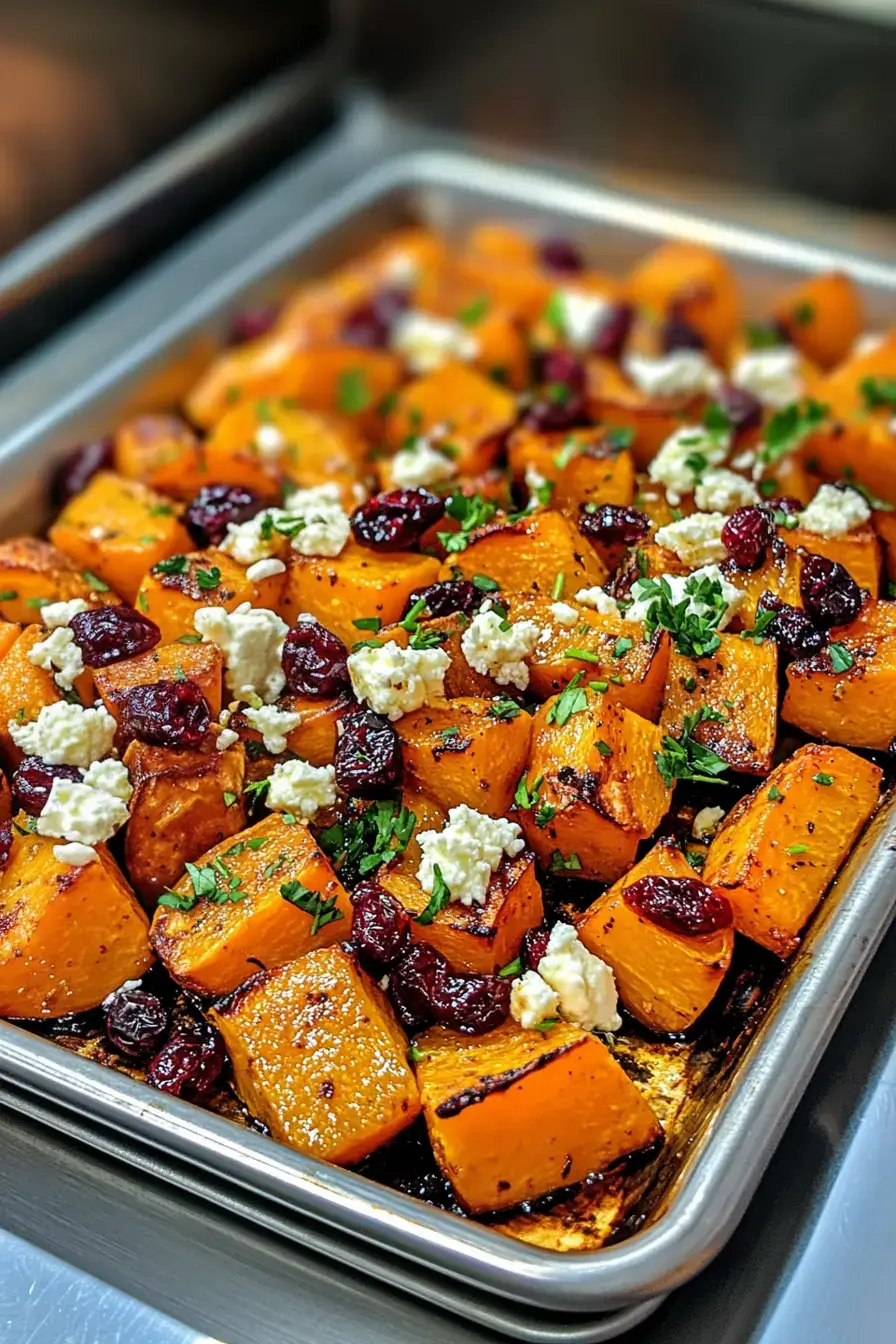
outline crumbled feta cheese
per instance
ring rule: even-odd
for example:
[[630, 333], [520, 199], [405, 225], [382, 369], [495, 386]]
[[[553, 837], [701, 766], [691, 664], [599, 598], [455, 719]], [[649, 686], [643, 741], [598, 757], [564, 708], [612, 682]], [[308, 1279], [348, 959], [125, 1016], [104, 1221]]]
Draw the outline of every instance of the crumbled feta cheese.
[[531, 463], [526, 466], [524, 479], [528, 492], [527, 511], [530, 511], [542, 505], [545, 488], [552, 483]]
[[873, 331], [860, 334], [853, 343], [850, 351], [851, 356], [860, 358], [872, 353], [881, 347], [886, 339], [885, 334]]
[[81, 867], [97, 860], [98, 856], [97, 852], [93, 847], [76, 842], [69, 842], [53, 846], [53, 855], [58, 862], [77, 867]]
[[600, 614], [617, 618], [621, 615], [617, 600], [609, 594], [600, 586], [596, 586], [580, 590], [575, 594], [575, 599], [578, 603], [590, 607]]
[[449, 361], [456, 360], [467, 362], [475, 359], [479, 353], [479, 340], [459, 322], [412, 309], [400, 314], [393, 326], [390, 343], [392, 349], [404, 357], [410, 370], [415, 374], [431, 373]]
[[286, 686], [281, 663], [283, 643], [288, 627], [276, 613], [266, 608], [253, 608], [249, 602], [244, 602], [231, 613], [220, 607], [201, 607], [194, 613], [194, 626], [205, 642], [214, 642], [222, 649], [226, 666], [226, 684], [235, 696], [245, 700], [257, 694], [266, 704], [275, 701]]
[[106, 841], [128, 821], [128, 808], [126, 803], [111, 794], [82, 782], [56, 778], [53, 782], [47, 801], [37, 819], [36, 828], [40, 835], [71, 841], [90, 846]]
[[525, 846], [520, 827], [504, 818], [492, 818], [462, 804], [450, 809], [447, 822], [441, 831], [424, 831], [417, 836], [422, 856], [417, 876], [425, 892], [432, 894], [437, 866], [453, 900], [467, 906], [484, 903], [492, 874], [497, 871], [505, 855], [513, 859]]
[[68, 626], [74, 616], [88, 610], [90, 605], [82, 598], [75, 598], [70, 600], [49, 603], [41, 608], [40, 615], [43, 625], [49, 630]]
[[7, 726], [14, 743], [27, 755], [38, 756], [48, 764], [68, 764], [85, 768], [108, 754], [112, 748], [117, 726], [115, 720], [103, 706], [87, 708], [61, 701], [42, 708], [36, 720], [21, 724], [11, 719]]
[[525, 1029], [533, 1029], [542, 1022], [558, 1015], [560, 1002], [559, 996], [536, 971], [527, 970], [522, 976], [514, 979], [511, 988], [510, 1006], [511, 1016]]
[[529, 682], [529, 668], [523, 660], [532, 653], [542, 633], [536, 623], [526, 620], [511, 623], [506, 621], [494, 610], [479, 612], [465, 629], [461, 639], [461, 648], [467, 662], [477, 673], [492, 677], [498, 685], [512, 685], [521, 690], [525, 690]]
[[215, 740], [215, 747], [217, 751], [222, 752], [227, 750], [239, 741], [239, 734], [231, 728], [223, 728]]
[[267, 705], [260, 708], [247, 708], [244, 712], [244, 717], [262, 736], [265, 749], [273, 754], [280, 754], [287, 749], [287, 737], [302, 721], [302, 714], [288, 711], [274, 706]]
[[273, 557], [260, 560], [249, 566], [246, 571], [246, 578], [253, 582], [260, 582], [265, 579], [279, 575], [286, 571], [286, 566], [282, 560]]
[[562, 336], [574, 348], [580, 350], [590, 349], [613, 309], [614, 305], [603, 296], [574, 289], [558, 289], [552, 296], [553, 305], [562, 323]]
[[400, 289], [410, 289], [415, 285], [419, 276], [419, 268], [413, 256], [405, 251], [395, 251], [387, 260], [383, 269], [383, 277], [390, 285]]
[[715, 391], [722, 381], [721, 374], [702, 350], [679, 349], [659, 356], [650, 356], [633, 353], [628, 354], [623, 361], [624, 371], [639, 390], [649, 397], [677, 397], [694, 396]]
[[287, 537], [274, 529], [273, 524], [288, 515], [282, 509], [269, 509], [261, 512], [253, 518], [241, 523], [229, 523], [219, 549], [242, 565], [251, 566], [275, 556], [287, 548]]
[[738, 471], [750, 470], [756, 465], [757, 457], [757, 453], [755, 449], [746, 449], [737, 454], [732, 460], [731, 466]]
[[260, 457], [265, 461], [276, 461], [281, 457], [289, 442], [287, 438], [280, 428], [272, 423], [264, 423], [258, 426], [254, 438], [255, 447]]
[[665, 574], [650, 582], [650, 589], [645, 591], [647, 581], [636, 580], [631, 589], [632, 604], [624, 614], [626, 620], [643, 622], [653, 604], [659, 596], [652, 588], [653, 583], [664, 580], [669, 588], [671, 602], [675, 605], [689, 598], [688, 614], [705, 617], [712, 609], [695, 595], [702, 580], [710, 579], [718, 583], [726, 608], [716, 628], [724, 630], [743, 603], [744, 593], [728, 581], [717, 565], [709, 565], [696, 570], [688, 575]]
[[266, 801], [269, 808], [289, 812], [308, 820], [312, 819], [319, 809], [333, 805], [336, 801], [335, 770], [331, 765], [316, 767], [301, 759], [294, 759], [276, 765], [269, 779]]
[[289, 528], [292, 549], [305, 556], [335, 557], [340, 554], [350, 535], [350, 520], [342, 505], [339, 487], [333, 484], [292, 491], [285, 503], [285, 517], [280, 524]]
[[702, 566], [719, 562], [727, 558], [727, 549], [721, 539], [721, 533], [728, 519], [721, 513], [697, 513], [680, 519], [658, 529], [655, 535], [656, 543], [675, 554], [683, 563], [696, 568]]
[[133, 794], [133, 789], [127, 768], [122, 762], [111, 758], [96, 761], [90, 764], [83, 776], [83, 782], [90, 787], [100, 790], [125, 803], [129, 802]]
[[694, 494], [696, 504], [699, 509], [714, 512], [729, 514], [742, 507], [757, 503], [759, 499], [759, 494], [754, 484], [735, 472], [723, 467], [710, 467], [705, 470], [697, 482]]
[[52, 674], [57, 684], [64, 690], [71, 690], [79, 676], [83, 674], [85, 667], [81, 648], [75, 641], [73, 630], [61, 624], [50, 632], [47, 638], [34, 644], [27, 654], [28, 660], [33, 664]]
[[349, 655], [347, 662], [351, 683], [358, 700], [366, 702], [375, 712], [386, 715], [392, 722], [424, 705], [437, 706], [445, 704], [444, 679], [450, 660], [446, 652], [440, 648], [417, 650], [401, 647], [393, 640], [385, 644], [361, 648]]
[[848, 488], [842, 489], [830, 484], [822, 484], [812, 500], [799, 515], [800, 525], [807, 530], [826, 538], [841, 536], [868, 521], [871, 516], [871, 509], [864, 497], [858, 491]]
[[405, 447], [399, 450], [392, 459], [391, 472], [395, 486], [402, 489], [413, 489], [432, 486], [451, 480], [456, 474], [455, 465], [447, 455], [435, 447], [428, 436], [417, 436]]
[[703, 841], [711, 837], [715, 832], [726, 814], [724, 808], [716, 806], [706, 806], [699, 810], [694, 818], [692, 826], [692, 834], [696, 840]]
[[617, 1009], [617, 992], [612, 969], [583, 945], [572, 925], [557, 922], [551, 932], [546, 951], [538, 962], [537, 973], [558, 996], [560, 1014], [568, 1021], [584, 1030], [616, 1031], [622, 1024]]
[[685, 425], [674, 432], [662, 445], [648, 467], [649, 478], [665, 487], [669, 504], [678, 504], [682, 496], [694, 490], [699, 476], [707, 467], [719, 465], [725, 458], [730, 446], [730, 435], [710, 433], [702, 426]]
[[558, 625], [566, 628], [570, 628], [575, 625], [579, 618], [579, 614], [576, 609], [569, 604], [561, 601], [556, 601], [551, 604], [550, 609], [554, 619]]
[[783, 408], [797, 401], [804, 395], [805, 385], [800, 370], [800, 354], [793, 346], [783, 345], [765, 349], [747, 351], [737, 360], [731, 372], [731, 382], [751, 393], [766, 405], [779, 409]]

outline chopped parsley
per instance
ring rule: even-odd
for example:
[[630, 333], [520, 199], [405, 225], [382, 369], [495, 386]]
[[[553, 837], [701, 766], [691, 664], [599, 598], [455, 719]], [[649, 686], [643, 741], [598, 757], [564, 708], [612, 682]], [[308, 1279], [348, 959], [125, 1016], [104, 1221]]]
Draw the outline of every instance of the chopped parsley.
[[559, 571], [556, 575], [552, 584], [551, 595], [553, 600], [559, 600], [562, 596], [565, 585], [565, 572]]
[[291, 880], [280, 887], [280, 895], [292, 905], [312, 916], [310, 936], [314, 938], [321, 929], [331, 922], [343, 919], [343, 913], [337, 908], [335, 895], [328, 899], [322, 896], [319, 892], [311, 891], [296, 880]]
[[520, 707], [516, 702], [508, 698], [502, 698], [492, 702], [487, 711], [489, 716], [499, 720], [511, 720], [516, 717], [521, 712]]
[[151, 572], [155, 575], [168, 576], [184, 574], [187, 570], [188, 564], [187, 556], [182, 554], [170, 557], [162, 560], [153, 566]]
[[365, 617], [355, 619], [352, 623], [354, 627], [360, 630], [367, 630], [376, 633], [381, 629], [382, 623], [381, 618], [377, 617]]
[[791, 315], [793, 320], [797, 325], [802, 326], [808, 325], [814, 320], [815, 314], [815, 309], [813, 304], [807, 301], [802, 301], [795, 306]]
[[599, 739], [595, 741], [595, 745], [600, 755], [605, 758], [613, 755], [612, 748], [604, 741]]
[[215, 589], [219, 586], [221, 578], [221, 572], [217, 565], [208, 569], [198, 568], [195, 572], [195, 576], [196, 582], [199, 588], [205, 590], [211, 590]]
[[780, 791], [774, 784], [768, 791], [767, 796], [770, 801], [777, 801], [782, 799], [784, 795]]
[[754, 322], [746, 322], [744, 330], [745, 337], [748, 348], [752, 350], [762, 350], [780, 347], [785, 343], [780, 332], [777, 327], [770, 323]]
[[828, 414], [829, 407], [807, 397], [803, 403], [796, 402], [776, 412], [770, 419], [764, 430], [764, 441], [758, 453], [759, 461], [771, 466], [796, 449], [822, 422]]
[[849, 650], [841, 643], [834, 642], [828, 645], [827, 650], [833, 672], [838, 673], [846, 672], [854, 666], [854, 660]]
[[728, 765], [718, 754], [695, 739], [694, 734], [698, 726], [704, 722], [725, 722], [725, 715], [703, 704], [698, 710], [684, 716], [681, 734], [677, 739], [666, 734], [663, 738], [661, 751], [654, 754], [658, 769], [667, 787], [672, 787], [676, 780], [686, 780], [703, 783], [727, 783], [718, 777], [727, 771]]
[[587, 694], [580, 684], [584, 675], [581, 671], [576, 673], [570, 682], [556, 698], [549, 708], [546, 718], [547, 723], [555, 723], [560, 727], [564, 726], [573, 715], [587, 709]]
[[417, 923], [425, 925], [431, 924], [436, 915], [451, 902], [451, 892], [444, 879], [439, 864], [433, 864], [433, 889], [428, 905], [414, 918]]
[[506, 978], [515, 977], [521, 975], [523, 970], [522, 964], [520, 956], [518, 956], [498, 970], [499, 977]]
[[808, 846], [805, 844], [796, 844], [786, 848], [785, 851], [789, 856], [796, 856], [807, 852]]
[[491, 305], [488, 296], [483, 294], [478, 296], [457, 312], [457, 320], [466, 326], [475, 326], [489, 313]]
[[379, 800], [363, 811], [360, 816], [351, 816], [321, 831], [319, 842], [324, 851], [340, 869], [345, 867], [363, 877], [373, 872], [394, 855], [405, 852], [416, 823], [416, 814], [392, 800]]
[[819, 772], [812, 776], [814, 782], [822, 786], [829, 786], [833, 784], [835, 778], [831, 775], [823, 772]]
[[765, 636], [765, 632], [776, 616], [775, 611], [759, 610], [756, 616], [755, 623], [752, 629], [742, 631], [740, 637], [745, 640], [752, 639], [754, 643], [758, 645], [762, 643]]
[[[678, 602], [674, 601], [669, 581], [664, 576], [658, 579], [638, 579], [633, 592], [638, 600], [651, 599], [644, 618], [648, 635], [652, 636], [659, 629], [666, 629], [672, 634], [677, 651], [685, 657], [697, 659], [713, 654], [721, 645], [716, 629], [724, 617], [728, 606], [718, 579], [708, 576], [696, 579], [692, 576], [686, 581], [685, 594]], [[695, 610], [699, 605], [704, 611]]]
[[110, 592], [109, 585], [90, 570], [82, 571], [82, 576], [90, 588], [98, 592]]
[[518, 782], [514, 796], [514, 801], [518, 807], [524, 810], [530, 810], [537, 804], [541, 787], [543, 782], [543, 775], [539, 775], [532, 786], [529, 786], [525, 772]]
[[582, 867], [581, 861], [579, 857], [574, 851], [565, 856], [560, 850], [554, 850], [551, 855], [550, 860], [550, 871], [555, 872], [574, 872], [581, 871]]
[[493, 500], [485, 499], [480, 493], [469, 497], [458, 493], [447, 501], [445, 513], [460, 524], [460, 532], [438, 532], [438, 538], [448, 553], [458, 553], [466, 549], [469, 543], [471, 533], [491, 520], [497, 511], [497, 505]]
[[472, 578], [472, 582], [477, 589], [485, 593], [490, 593], [499, 590], [500, 586], [498, 582], [489, 576], [482, 574], [475, 574]]
[[368, 386], [364, 369], [346, 369], [339, 377], [337, 393], [337, 406], [340, 411], [347, 414], [355, 414], [365, 410], [371, 405], [373, 398]]

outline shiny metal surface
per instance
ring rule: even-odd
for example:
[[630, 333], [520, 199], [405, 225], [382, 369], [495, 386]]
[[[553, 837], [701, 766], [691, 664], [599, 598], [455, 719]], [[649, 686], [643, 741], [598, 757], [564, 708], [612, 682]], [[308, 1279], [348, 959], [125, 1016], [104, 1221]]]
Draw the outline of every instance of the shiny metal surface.
[[[713, 1121], [693, 1145], [661, 1217], [624, 1243], [592, 1254], [565, 1257], [525, 1246], [332, 1168], [321, 1166], [225, 1122], [74, 1057], [7, 1024], [0, 1028], [0, 1076], [6, 1081], [8, 1102], [27, 1111], [41, 1097], [42, 1114], [63, 1128], [102, 1124], [106, 1148], [127, 1137], [116, 1154], [172, 1181], [171, 1156], [178, 1159], [177, 1181], [210, 1198], [242, 1204], [228, 1184], [252, 1193], [255, 1218], [304, 1245], [339, 1255], [381, 1277], [429, 1297], [435, 1278], [420, 1276], [421, 1263], [483, 1295], [490, 1293], [547, 1311], [584, 1314], [611, 1311], [655, 1298], [691, 1277], [715, 1255], [736, 1225], [821, 1054], [893, 914], [896, 886], [890, 851], [896, 837], [896, 813], [892, 808], [874, 826], [821, 912]], [[5, 508], [37, 508], [35, 493], [48, 461], [77, 435], [103, 426], [153, 369], [175, 354], [190, 334], [221, 321], [246, 292], [262, 289], [298, 255], [307, 269], [326, 263], [354, 240], [408, 215], [427, 218], [448, 230], [485, 211], [557, 224], [603, 250], [610, 265], [628, 262], [651, 237], [680, 233], [716, 244], [736, 256], [757, 295], [788, 273], [838, 263], [868, 285], [872, 308], [896, 288], [894, 269], [604, 192], [584, 179], [484, 158], [382, 120], [363, 106], [344, 136], [281, 174], [196, 243], [189, 245], [0, 386], [0, 464], [9, 487]], [[482, 1319], [513, 1334], [510, 1308], [496, 1297]], [[559, 1317], [534, 1339], [569, 1338]], [[581, 1340], [605, 1337], [594, 1320]], [[133, 1140], [167, 1156], [149, 1157]], [[449, 1310], [456, 1289], [442, 1291]]]

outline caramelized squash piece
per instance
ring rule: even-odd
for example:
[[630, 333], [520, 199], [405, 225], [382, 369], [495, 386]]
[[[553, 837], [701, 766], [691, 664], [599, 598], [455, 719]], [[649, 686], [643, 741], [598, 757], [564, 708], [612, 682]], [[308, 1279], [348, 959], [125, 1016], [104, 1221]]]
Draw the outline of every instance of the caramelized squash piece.
[[385, 423], [386, 440], [395, 448], [400, 448], [409, 436], [427, 433], [437, 427], [446, 427], [449, 443], [457, 450], [456, 467], [460, 474], [477, 475], [495, 464], [498, 456], [501, 437], [515, 421], [517, 415], [516, 396], [478, 371], [452, 361], [432, 373], [413, 380], [402, 388]]
[[49, 542], [29, 536], [0, 541], [0, 614], [4, 621], [24, 624], [39, 623], [42, 605], [80, 598], [92, 606], [118, 602], [118, 597], [91, 573], [87, 578], [69, 556]]
[[734, 946], [734, 927], [688, 937], [666, 929], [627, 906], [622, 894], [626, 888], [648, 876], [693, 879], [695, 872], [672, 840], [661, 840], [635, 867], [589, 907], [578, 926], [579, 937], [588, 949], [612, 967], [621, 1001], [636, 1019], [657, 1033], [686, 1031], [701, 1016], [716, 995], [730, 964]]
[[[285, 695], [278, 700], [276, 707], [301, 716], [299, 724], [286, 735], [287, 750], [316, 767], [333, 763], [340, 719], [352, 702], [348, 697], [324, 698], [302, 697]], [[254, 780], [268, 777], [275, 764], [284, 757], [264, 750], [261, 734], [249, 724], [242, 713], [236, 712], [229, 720], [228, 727], [236, 731], [247, 745], [250, 756], [249, 777]]]
[[211, 643], [178, 643], [162, 644], [149, 652], [96, 670], [94, 677], [97, 692], [108, 711], [116, 720], [120, 720], [127, 691], [136, 686], [146, 685], [161, 681], [189, 680], [197, 686], [207, 701], [213, 718], [220, 714], [222, 698], [223, 656], [219, 647]]
[[511, 1022], [481, 1036], [469, 1037], [437, 1026], [417, 1038], [417, 1074], [426, 1122], [436, 1159], [463, 1206], [473, 1214], [505, 1208], [576, 1182], [624, 1156], [652, 1145], [662, 1137], [662, 1128], [644, 1098], [598, 1037], [563, 1022], [545, 1032], [526, 1031]]
[[744, 600], [732, 622], [733, 628], [752, 629], [755, 623], [758, 604], [764, 592], [769, 591], [790, 605], [800, 607], [802, 603], [799, 582], [802, 563], [798, 553], [789, 549], [784, 542], [776, 539], [772, 544], [765, 562], [755, 571], [739, 570], [730, 559], [720, 566], [726, 579], [744, 593]]
[[79, 868], [56, 860], [53, 849], [60, 842], [14, 828], [9, 862], [0, 877], [0, 1016], [14, 1018], [52, 1018], [93, 1009], [127, 980], [140, 978], [153, 961], [148, 940], [148, 921], [121, 872], [104, 845], [97, 846], [97, 859]]
[[827, 538], [802, 528], [781, 529], [782, 538], [791, 549], [824, 556], [841, 564], [850, 572], [857, 583], [874, 597], [878, 597], [880, 586], [881, 556], [881, 546], [874, 529], [868, 523], [839, 537]]
[[816, 364], [826, 369], [838, 364], [848, 356], [854, 342], [863, 329], [864, 317], [861, 298], [853, 279], [841, 272], [826, 272], [803, 280], [783, 294], [774, 305], [773, 315], [786, 331], [791, 342]]
[[675, 240], [662, 243], [629, 272], [628, 282], [632, 300], [658, 318], [665, 317], [674, 311], [701, 335], [712, 356], [718, 361], [723, 360], [728, 346], [741, 323], [740, 287], [728, 262], [716, 251], [702, 244]]
[[[114, 470], [122, 477], [143, 482], [152, 489], [179, 500], [190, 500], [206, 484], [223, 479], [209, 475], [203, 447], [191, 427], [179, 416], [168, 414], [152, 414], [139, 416], [122, 424], [115, 432], [113, 455]], [[178, 512], [174, 506], [170, 506], [172, 517]], [[155, 516], [166, 516], [157, 512]]]
[[685, 421], [700, 423], [706, 398], [689, 396], [661, 397], [647, 395], [628, 379], [618, 364], [609, 358], [593, 356], [586, 359], [586, 407], [591, 418], [601, 421], [615, 431], [627, 431], [632, 435], [631, 454], [638, 469], [644, 471], [663, 443]]
[[252, 582], [247, 576], [247, 569], [214, 547], [175, 558], [175, 564], [151, 569], [143, 576], [134, 605], [158, 625], [166, 644], [195, 635], [194, 615], [202, 606], [220, 606], [231, 612], [245, 601], [256, 607], [265, 607], [279, 611], [283, 605], [287, 574], [281, 573]]
[[549, 597], [562, 573], [565, 592], [574, 593], [580, 588], [602, 584], [607, 577], [607, 571], [591, 544], [568, 518], [554, 510], [538, 510], [530, 516], [515, 522], [496, 520], [473, 532], [465, 549], [451, 555], [443, 562], [438, 578], [442, 580], [458, 575], [467, 578], [482, 574], [494, 579], [506, 593], [519, 592]]
[[878, 803], [882, 772], [870, 762], [842, 748], [808, 744], [779, 766], [753, 793], [741, 799], [730, 812], [714, 838], [703, 871], [703, 880], [722, 891], [733, 905], [736, 929], [783, 958], [789, 956], [798, 945], [800, 934]]
[[602, 425], [568, 431], [539, 432], [522, 425], [511, 434], [508, 446], [509, 467], [518, 481], [524, 482], [528, 468], [552, 484], [551, 506], [577, 517], [580, 506], [590, 503], [628, 505], [633, 501], [636, 487], [634, 463], [630, 452], [615, 445], [617, 441]]
[[208, 1014], [222, 1034], [232, 1065], [235, 1090], [252, 1115], [266, 1126], [274, 1139], [312, 1157], [343, 1165], [357, 1163], [402, 1131], [420, 1112], [419, 1092], [406, 1058], [407, 1042], [382, 991], [359, 966], [352, 952], [343, 946], [316, 950], [284, 966], [259, 973]]
[[837, 633], [833, 651], [826, 649], [811, 658], [791, 663], [787, 669], [787, 688], [781, 711], [783, 718], [812, 736], [865, 749], [887, 750], [896, 733], [896, 627], [892, 619], [896, 603], [882, 602], [870, 605], [870, 617], [864, 617]]
[[[290, 826], [281, 813], [273, 813], [245, 831], [218, 844], [196, 861], [201, 870], [217, 865], [219, 883], [215, 900], [202, 895], [188, 910], [159, 905], [153, 920], [151, 936], [154, 949], [176, 982], [201, 994], [216, 995], [230, 993], [251, 973], [258, 961], [270, 969], [312, 949], [327, 946], [348, 936], [351, 909], [348, 896], [305, 824], [297, 821]], [[189, 873], [174, 888], [185, 904], [190, 905], [196, 893]], [[234, 877], [244, 898], [235, 900], [226, 894]], [[292, 890], [297, 905], [281, 894], [281, 888], [288, 883], [301, 884]]]
[[531, 721], [527, 714], [521, 713], [511, 719], [497, 718], [489, 712], [490, 701], [462, 696], [443, 709], [427, 707], [406, 715], [397, 722], [396, 729], [401, 740], [405, 772], [425, 792], [431, 793], [445, 809], [464, 803], [478, 811], [497, 817], [505, 815], [512, 803], [514, 791], [528, 757]]

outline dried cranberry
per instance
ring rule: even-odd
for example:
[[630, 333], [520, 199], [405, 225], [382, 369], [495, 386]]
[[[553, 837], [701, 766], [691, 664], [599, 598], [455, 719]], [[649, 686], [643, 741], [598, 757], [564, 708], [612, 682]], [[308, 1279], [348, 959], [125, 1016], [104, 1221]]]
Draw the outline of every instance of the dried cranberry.
[[54, 473], [51, 484], [51, 497], [54, 504], [59, 508], [82, 491], [93, 477], [100, 471], [113, 467], [114, 443], [112, 437], [104, 437], [79, 446], [63, 460]]
[[793, 496], [786, 495], [776, 497], [769, 499], [766, 506], [772, 513], [781, 512], [787, 517], [795, 517], [802, 511], [804, 506], [800, 500]]
[[395, 964], [406, 950], [409, 942], [409, 917], [393, 896], [374, 881], [367, 881], [356, 887], [351, 897], [353, 909], [351, 940], [364, 966], [379, 976]]
[[146, 616], [126, 605], [109, 605], [78, 613], [70, 620], [70, 628], [88, 666], [92, 668], [101, 668], [120, 660], [135, 657], [153, 649], [161, 641], [161, 632], [158, 626]]
[[405, 291], [397, 288], [386, 288], [379, 291], [368, 300], [358, 305], [346, 315], [340, 334], [341, 341], [345, 344], [362, 348], [383, 348], [389, 345], [392, 327], [402, 311], [408, 307], [409, 297]]
[[863, 602], [863, 591], [845, 567], [837, 562], [822, 556], [812, 554], [804, 557], [800, 577], [800, 592], [804, 608], [815, 626], [826, 629], [850, 623], [859, 615]]
[[679, 310], [673, 309], [663, 323], [660, 338], [663, 351], [669, 353], [679, 350], [695, 350], [699, 351], [705, 349], [705, 340], [701, 334], [683, 315]]
[[510, 1010], [511, 979], [495, 975], [465, 975], [447, 974], [437, 986], [431, 1004], [435, 1022], [451, 1029], [472, 1034], [480, 1034], [501, 1025], [507, 1018]]
[[769, 548], [775, 539], [776, 532], [773, 520], [767, 511], [757, 506], [750, 505], [736, 509], [726, 522], [721, 533], [721, 539], [726, 548], [733, 563], [741, 570], [755, 570], [765, 561]]
[[168, 1030], [169, 1018], [167, 1008], [157, 996], [142, 989], [120, 990], [112, 999], [105, 1011], [105, 1031], [112, 1045], [123, 1054], [134, 1056], [146, 1055], [159, 1048]]
[[570, 351], [562, 348], [557, 348], [546, 351], [541, 355], [538, 365], [538, 383], [550, 385], [562, 385], [574, 392], [580, 393], [584, 391], [586, 379], [585, 367], [580, 359]]
[[646, 536], [650, 529], [650, 521], [645, 514], [629, 506], [608, 504], [583, 506], [580, 512], [579, 525], [582, 532], [591, 539], [607, 544], [620, 543], [628, 545], [634, 544]]
[[724, 383], [715, 394], [715, 400], [728, 417], [735, 435], [757, 427], [762, 423], [763, 407], [761, 401], [750, 392], [743, 388], [730, 383]]
[[161, 680], [154, 683], [130, 687], [122, 693], [120, 726], [124, 735], [129, 738], [135, 737], [150, 744], [172, 748], [190, 748], [199, 744], [210, 727], [211, 716], [208, 703], [196, 684], [188, 680], [178, 681]]
[[11, 819], [0, 823], [0, 872], [4, 871], [9, 862], [11, 851], [13, 834]]
[[347, 689], [350, 683], [347, 665], [348, 649], [341, 639], [313, 618], [303, 618], [286, 634], [281, 660], [288, 690], [294, 695], [316, 697], [333, 697]]
[[208, 1092], [221, 1075], [227, 1059], [223, 1040], [217, 1030], [207, 1021], [198, 1021], [190, 1029], [175, 1031], [148, 1065], [146, 1080], [150, 1086], [174, 1096], [200, 1097]]
[[352, 534], [357, 542], [369, 548], [384, 551], [405, 550], [416, 544], [427, 529], [443, 517], [446, 501], [424, 488], [392, 490], [373, 496], [356, 510], [351, 519]]
[[484, 597], [484, 593], [471, 581], [460, 579], [440, 581], [412, 593], [406, 606], [405, 614], [421, 600], [425, 602], [427, 610], [432, 617], [439, 617], [459, 613], [471, 617]]
[[816, 629], [809, 617], [805, 612], [784, 602], [776, 595], [767, 591], [761, 597], [757, 609], [757, 619], [763, 612], [770, 611], [775, 613], [774, 618], [765, 629], [764, 633], [778, 645], [787, 661], [791, 661], [811, 657], [825, 647], [827, 640], [825, 633]]
[[219, 545], [226, 536], [228, 523], [238, 524], [249, 520], [261, 510], [263, 502], [255, 492], [243, 486], [217, 483], [203, 486], [188, 506], [182, 519], [191, 538], [199, 548]]
[[389, 984], [389, 996], [403, 1027], [410, 1034], [431, 1024], [434, 1020], [433, 1001], [443, 995], [445, 983], [449, 975], [448, 966], [444, 957], [427, 943], [412, 943], [404, 955], [390, 971]]
[[36, 756], [28, 756], [23, 759], [16, 769], [11, 780], [12, 792], [19, 806], [30, 815], [38, 816], [47, 803], [54, 779], [61, 779], [78, 782], [82, 779], [82, 772], [74, 766], [57, 764], [48, 764]]
[[591, 354], [607, 358], [618, 358], [621, 354], [630, 333], [634, 319], [634, 307], [627, 303], [614, 303], [602, 320], [591, 344]]
[[580, 249], [572, 240], [561, 236], [552, 236], [544, 239], [539, 246], [539, 261], [541, 266], [548, 271], [564, 275], [581, 273], [585, 268], [585, 261]]
[[635, 912], [661, 928], [683, 936], [694, 936], [711, 933], [731, 926], [733, 922], [732, 909], [727, 897], [695, 878], [675, 878], [654, 874], [643, 878], [623, 890], [623, 901]]
[[232, 320], [228, 331], [227, 340], [228, 345], [241, 345], [260, 338], [272, 330], [280, 315], [282, 305], [275, 303], [246, 309], [236, 314]]
[[546, 953], [551, 930], [543, 924], [534, 928], [527, 930], [523, 937], [520, 949], [520, 958], [523, 969], [536, 970], [541, 959]]
[[523, 416], [523, 424], [537, 432], [555, 432], [571, 429], [587, 420], [584, 396], [562, 383], [548, 384], [544, 397], [537, 397], [530, 405]]
[[376, 798], [388, 795], [401, 783], [403, 767], [400, 739], [393, 725], [386, 719], [367, 708], [360, 707], [344, 716], [341, 721], [341, 731], [337, 739], [334, 760], [336, 785], [345, 794], [352, 797]]

